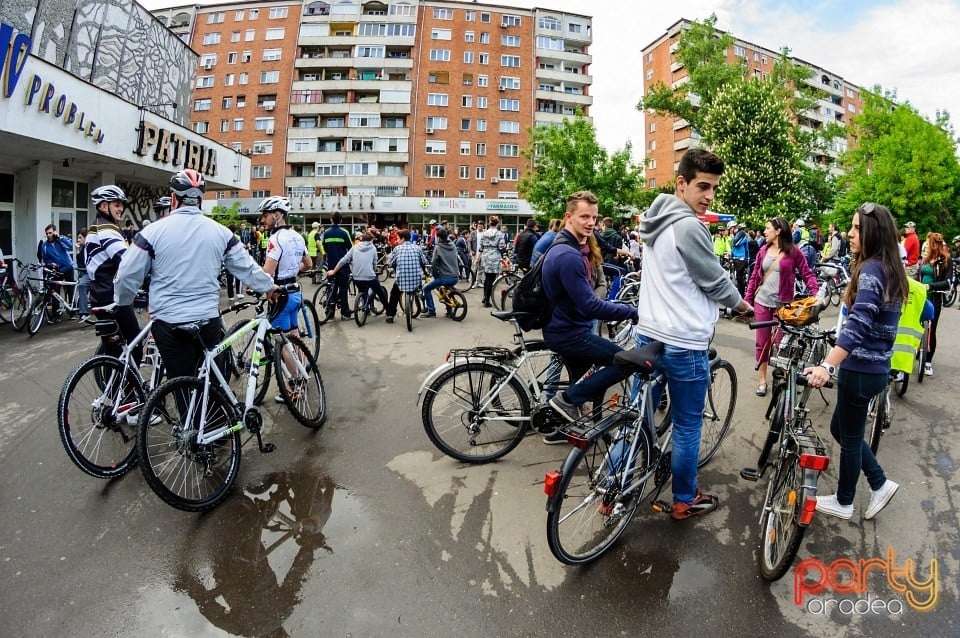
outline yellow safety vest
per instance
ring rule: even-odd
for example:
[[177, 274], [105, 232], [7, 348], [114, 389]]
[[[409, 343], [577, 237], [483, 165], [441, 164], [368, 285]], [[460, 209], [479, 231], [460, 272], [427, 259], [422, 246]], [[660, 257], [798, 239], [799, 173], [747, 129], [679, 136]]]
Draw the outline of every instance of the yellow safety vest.
[[313, 229], [307, 236], [307, 243], [308, 255], [313, 258], [317, 257], [318, 253], [317, 240], [316, 242], [317, 230]]
[[265, 249], [268, 247], [270, 234], [266, 232], [261, 232], [260, 248]]
[[913, 372], [913, 363], [923, 335], [923, 327], [920, 320], [926, 301], [927, 293], [924, 285], [912, 278], [908, 278], [909, 292], [907, 302], [903, 304], [896, 337], [891, 358], [891, 369], [909, 374]]

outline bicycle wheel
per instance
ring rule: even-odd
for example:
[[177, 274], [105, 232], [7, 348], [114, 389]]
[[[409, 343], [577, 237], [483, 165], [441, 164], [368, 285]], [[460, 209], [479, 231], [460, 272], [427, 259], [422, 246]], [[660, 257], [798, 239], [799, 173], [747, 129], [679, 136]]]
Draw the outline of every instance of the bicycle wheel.
[[[493, 285], [492, 289], [491, 300], [496, 310], [506, 310], [505, 305], [508, 298], [508, 292], [518, 282], [520, 278], [512, 273], [507, 273], [497, 278]], [[509, 298], [512, 299], [512, 295]]]
[[13, 304], [11, 310], [11, 324], [15, 331], [21, 331], [27, 325], [33, 303], [33, 297], [32, 288], [24, 286], [13, 296]]
[[313, 303], [307, 300], [303, 300], [301, 309], [298, 315], [299, 331], [299, 338], [304, 344], [315, 359], [319, 359], [319, 352], [321, 343], [319, 327], [320, 323], [319, 316]]
[[922, 337], [920, 346], [917, 354], [918, 358], [918, 369], [917, 373], [918, 377], [917, 381], [922, 384], [924, 380], [925, 374], [924, 370], [927, 362], [928, 351], [927, 349], [928, 329], [925, 328], [924, 333]]
[[[644, 495], [646, 481], [638, 485], [630, 479], [648, 474], [651, 461], [651, 448], [649, 436], [645, 430], [635, 428], [625, 416], [623, 424], [602, 434], [582, 448], [572, 448], [562, 468], [562, 477], [553, 495], [547, 501], [547, 539], [551, 552], [561, 562], [572, 565], [584, 564], [597, 558], [610, 548], [623, 532], [633, 518]], [[632, 435], [636, 436], [635, 471], [624, 484], [622, 473], [627, 460], [629, 445], [620, 435], [623, 426], [629, 426]]]
[[[274, 367], [280, 394], [287, 408], [297, 421], [306, 427], [317, 429], [322, 426], [326, 418], [326, 405], [324, 385], [316, 362], [300, 339], [293, 337], [286, 337], [292, 351], [286, 348], [286, 344], [278, 343], [274, 344]], [[283, 351], [297, 359], [302, 366], [305, 377], [296, 366], [289, 366], [283, 359]]]
[[798, 550], [806, 528], [799, 525], [797, 518], [798, 510], [801, 503], [802, 474], [796, 455], [788, 452], [776, 462], [776, 469], [771, 476], [768, 485], [761, 518], [761, 541], [759, 561], [760, 574], [765, 580], [774, 581], [782, 577], [790, 568]]
[[698, 462], [698, 468], [707, 464], [713, 457], [722, 443], [729, 429], [736, 405], [737, 395], [737, 377], [733, 365], [727, 361], [721, 360], [711, 371], [711, 378], [706, 397], [703, 416], [703, 424]]
[[104, 355], [94, 357], [80, 364], [67, 378], [59, 397], [57, 415], [60, 438], [71, 461], [84, 472], [94, 477], [106, 479], [122, 476], [135, 466], [137, 460], [136, 439], [136, 425], [127, 420], [128, 414], [135, 423], [137, 413], [142, 409], [146, 398], [140, 379], [130, 370], [124, 376], [124, 365], [116, 358]]
[[46, 321], [46, 315], [48, 311], [47, 306], [47, 296], [41, 293], [35, 300], [29, 312], [29, 317], [28, 332], [31, 337], [37, 334]]
[[529, 397], [519, 378], [515, 376], [505, 383], [508, 373], [504, 368], [483, 362], [468, 362], [445, 371], [426, 389], [421, 412], [423, 424], [428, 438], [443, 453], [460, 461], [471, 463], [483, 463], [497, 459], [507, 454], [519, 444], [528, 428], [531, 409]]
[[881, 437], [883, 433], [886, 419], [886, 408], [889, 397], [889, 385], [877, 395], [872, 398], [868, 405], [868, 410], [865, 433], [865, 440], [874, 454], [877, 454]]
[[[249, 371], [251, 367], [252, 359], [255, 353], [256, 329], [250, 332], [231, 343], [230, 374], [228, 379], [235, 394], [242, 400], [245, 396]], [[259, 363], [254, 399], [254, 403], [259, 405], [263, 400], [269, 387], [272, 368], [272, 344], [271, 340], [264, 340], [264, 353]], [[232, 325], [227, 332], [228, 336], [232, 335], [249, 322], [248, 320], [240, 320]]]
[[943, 307], [951, 307], [955, 302], [957, 298], [957, 285], [952, 285], [948, 291], [944, 296], [942, 304]]
[[458, 322], [462, 321], [466, 316], [468, 308], [467, 301], [464, 295], [459, 291], [451, 289], [447, 294], [451, 304], [447, 308], [451, 319]]
[[[141, 471], [150, 488], [165, 502], [175, 508], [187, 511], [201, 511], [213, 508], [227, 497], [237, 477], [241, 453], [240, 431], [228, 432], [221, 438], [211, 443], [202, 445], [196, 442], [203, 402], [203, 380], [190, 377], [180, 377], [166, 381], [149, 397], [140, 419], [137, 443]], [[204, 431], [211, 432], [219, 428], [233, 426], [239, 419], [220, 389], [210, 386], [204, 413]], [[193, 417], [188, 423], [188, 414]]]
[[332, 287], [329, 282], [323, 282], [315, 291], [312, 300], [313, 305], [315, 309], [322, 309], [318, 314], [317, 320], [319, 325], [326, 323], [332, 315], [331, 310], [335, 310], [335, 308], [330, 308], [330, 298]]
[[895, 391], [898, 396], [903, 397], [907, 391], [911, 374], [901, 371], [897, 372], [893, 382]]
[[821, 285], [825, 287], [823, 297], [827, 302], [836, 306], [840, 306], [841, 297], [835, 281], [830, 276], [823, 281]]
[[12, 290], [6, 287], [2, 287], [0, 290], [0, 322], [5, 323], [10, 323], [12, 310], [14, 304], [13, 299]]
[[358, 327], [363, 327], [368, 317], [372, 294], [369, 290], [367, 293], [356, 297], [354, 303], [354, 318]]
[[404, 311], [405, 321], [408, 332], [412, 332], [413, 308], [415, 293], [411, 292], [403, 292], [404, 300]]

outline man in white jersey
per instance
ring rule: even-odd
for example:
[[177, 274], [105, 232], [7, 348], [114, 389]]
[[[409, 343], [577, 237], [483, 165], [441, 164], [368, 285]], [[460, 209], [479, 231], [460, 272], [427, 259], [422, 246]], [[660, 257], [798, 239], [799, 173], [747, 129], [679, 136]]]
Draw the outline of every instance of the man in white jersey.
[[[312, 268], [312, 259], [307, 252], [306, 244], [302, 236], [286, 224], [286, 216], [292, 206], [286, 197], [271, 196], [263, 200], [258, 208], [261, 218], [261, 222], [270, 235], [266, 251], [263, 270], [274, 278], [274, 282], [279, 286], [296, 282], [298, 273]], [[272, 322], [272, 326], [294, 336], [298, 336], [298, 317], [302, 304], [302, 294], [298, 292], [290, 292], [284, 307]], [[274, 399], [280, 403], [284, 401], [279, 395]], [[285, 359], [290, 355], [284, 350], [283, 355]], [[293, 367], [291, 360], [287, 365]]]

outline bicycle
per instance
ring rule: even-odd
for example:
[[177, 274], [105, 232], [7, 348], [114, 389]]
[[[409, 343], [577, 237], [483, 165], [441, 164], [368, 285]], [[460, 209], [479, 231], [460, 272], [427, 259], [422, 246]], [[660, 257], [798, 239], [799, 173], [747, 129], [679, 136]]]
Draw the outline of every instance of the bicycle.
[[[760, 517], [760, 535], [759, 570], [762, 577], [769, 581], [778, 580], [788, 571], [797, 553], [806, 528], [812, 523], [817, 503], [817, 484], [820, 473], [826, 470], [830, 460], [824, 443], [814, 428], [806, 404], [811, 390], [801, 373], [804, 368], [817, 364], [823, 359], [827, 344], [832, 345], [835, 330], [822, 331], [816, 324], [815, 314], [810, 325], [794, 326], [779, 319], [749, 324], [751, 329], [777, 325], [784, 335], [778, 354], [769, 358], [773, 371], [773, 391], [765, 416], [770, 425], [756, 468], [743, 468], [739, 475], [745, 480], [758, 481], [767, 469], [772, 470], [767, 486]], [[829, 381], [824, 387], [834, 387]]]
[[928, 362], [929, 348], [930, 332], [931, 320], [922, 322], [924, 329], [917, 355], [918, 366], [917, 371], [917, 382], [922, 384], [925, 376], [925, 367]]
[[[467, 302], [464, 294], [452, 286], [441, 286], [435, 289], [438, 299], [445, 309], [446, 316], [458, 322], [463, 320], [467, 313]], [[416, 304], [419, 310], [414, 316], [419, 316], [427, 307], [425, 295], [423, 289], [433, 278], [426, 274], [416, 292], [418, 297]]]
[[355, 322], [359, 328], [364, 326], [370, 314], [379, 315], [385, 313], [385, 308], [378, 298], [375, 290], [371, 284], [364, 292], [359, 293], [355, 298], [353, 311]]
[[958, 285], [960, 287], [960, 258], [952, 258], [952, 263], [953, 267], [951, 276], [949, 278], [950, 285], [947, 291], [943, 292], [944, 297], [942, 307], [951, 307], [955, 302], [957, 298]]
[[503, 311], [508, 310], [508, 303], [512, 298], [512, 290], [522, 278], [522, 272], [517, 269], [515, 265], [510, 264], [510, 269], [505, 271], [496, 278], [492, 286], [491, 299], [495, 309], [499, 311]]
[[[204, 354], [197, 377], [177, 377], [164, 382], [149, 397], [138, 421], [137, 446], [141, 470], [149, 486], [168, 505], [186, 511], [203, 511], [216, 506], [227, 497], [237, 477], [241, 448], [240, 431], [245, 428], [256, 438], [260, 453], [271, 453], [276, 446], [262, 441], [262, 416], [254, 403], [259, 366], [264, 353], [264, 341], [269, 333], [276, 342], [273, 349], [275, 374], [284, 404], [297, 421], [309, 428], [320, 429], [326, 418], [325, 390], [315, 360], [300, 340], [270, 327], [268, 314], [264, 309], [266, 298], [235, 304], [230, 309], [238, 311], [255, 304], [256, 316], [216, 345], [203, 344]], [[254, 346], [247, 371], [247, 383], [243, 401], [237, 398], [217, 363], [218, 356], [229, 350], [236, 341], [252, 339]], [[189, 324], [178, 328], [200, 340], [200, 324]], [[290, 292], [300, 289], [298, 284], [288, 284], [280, 289]], [[232, 374], [228, 363], [226, 375]]]
[[[99, 353], [78, 365], [66, 378], [58, 400], [57, 419], [60, 438], [69, 458], [79, 469], [96, 478], [109, 479], [124, 475], [137, 464], [136, 431], [138, 416], [150, 391], [158, 386], [164, 370], [153, 339], [148, 339], [153, 322], [149, 321], [129, 344], [124, 344], [119, 358]], [[116, 320], [98, 320], [95, 325], [98, 336], [121, 341]], [[138, 368], [132, 352], [147, 339], [143, 360]], [[140, 371], [146, 367], [150, 372], [145, 376]], [[111, 309], [107, 306], [96, 311]]]
[[843, 259], [838, 261], [818, 262], [814, 266], [818, 281], [825, 289], [822, 297], [830, 303], [838, 307], [842, 300], [847, 285], [850, 281], [850, 276]]
[[[35, 298], [29, 313], [28, 333], [31, 337], [37, 334], [41, 328], [48, 320], [52, 323], [60, 323], [65, 312], [71, 318], [80, 311], [76, 298], [76, 289], [78, 282], [53, 279], [53, 276], [57, 271], [48, 267], [39, 265], [35, 268], [31, 265], [31, 270], [42, 270], [42, 287], [40, 292]], [[72, 290], [65, 298], [58, 290], [62, 285]]]
[[[312, 299], [312, 303], [313, 307], [323, 309], [323, 312], [318, 314], [318, 325], [323, 325], [334, 316], [337, 306], [337, 299], [330, 296], [333, 294], [334, 286], [333, 282], [328, 280], [321, 283], [314, 292]], [[347, 292], [348, 296], [355, 296], [357, 293], [356, 285], [351, 275], [348, 281], [347, 288]], [[349, 307], [345, 308], [341, 308], [341, 312], [349, 312]]]
[[14, 330], [20, 331], [27, 325], [33, 303], [33, 289], [29, 282], [28, 275], [30, 267], [16, 258], [8, 257], [6, 271], [0, 278], [0, 313], [5, 321], [9, 321]]

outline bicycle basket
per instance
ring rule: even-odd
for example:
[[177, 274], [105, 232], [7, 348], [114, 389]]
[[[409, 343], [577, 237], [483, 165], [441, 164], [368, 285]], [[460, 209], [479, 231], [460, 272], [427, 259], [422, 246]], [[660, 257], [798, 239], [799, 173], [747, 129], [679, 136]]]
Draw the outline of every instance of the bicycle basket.
[[822, 307], [819, 301], [814, 297], [805, 297], [780, 307], [777, 312], [778, 318], [786, 324], [794, 326], [807, 326], [817, 321], [820, 311]]

